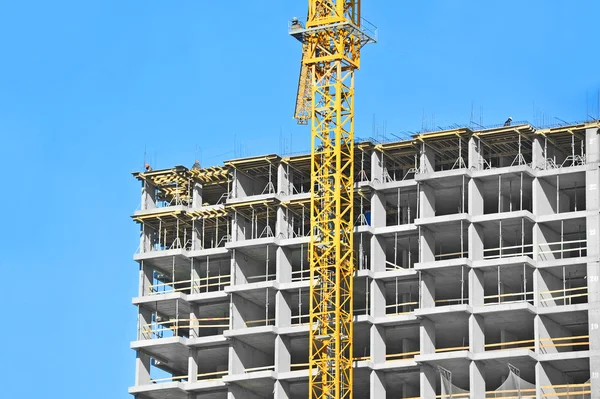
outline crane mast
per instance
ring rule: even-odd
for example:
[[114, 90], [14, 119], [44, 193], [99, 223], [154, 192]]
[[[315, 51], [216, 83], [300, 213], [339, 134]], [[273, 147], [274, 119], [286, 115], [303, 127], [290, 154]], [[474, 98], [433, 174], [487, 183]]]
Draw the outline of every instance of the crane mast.
[[354, 226], [353, 200], [354, 194], [354, 71], [360, 68], [360, 50], [367, 43], [375, 42], [376, 29], [366, 29], [360, 15], [360, 0], [309, 0], [308, 18], [304, 24], [296, 18], [290, 22], [290, 34], [302, 42], [303, 52], [295, 115], [300, 124], [311, 123], [311, 235], [309, 247], [310, 275], [309, 398], [344, 399], [352, 398], [353, 370], [353, 292], [354, 258], [353, 232]]

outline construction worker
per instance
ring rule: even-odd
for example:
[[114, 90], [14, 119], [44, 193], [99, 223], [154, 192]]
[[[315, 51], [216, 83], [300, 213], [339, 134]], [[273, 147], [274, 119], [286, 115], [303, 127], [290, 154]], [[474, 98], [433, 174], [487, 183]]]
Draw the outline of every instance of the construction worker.
[[152, 171], [152, 169], [148, 163], [147, 164], [146, 162], [145, 167], [146, 172], [148, 172]]
[[505, 121], [504, 126], [510, 126], [512, 121], [512, 117], [510, 117]]
[[201, 168], [200, 162], [197, 160], [196, 160], [192, 167], [193, 170], [200, 170]]

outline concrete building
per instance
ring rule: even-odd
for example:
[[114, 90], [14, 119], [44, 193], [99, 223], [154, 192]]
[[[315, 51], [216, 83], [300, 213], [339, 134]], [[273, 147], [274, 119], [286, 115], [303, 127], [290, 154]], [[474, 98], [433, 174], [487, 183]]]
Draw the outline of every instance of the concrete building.
[[[600, 398], [599, 190], [600, 122], [538, 130], [527, 123], [476, 131], [466, 128], [420, 134], [401, 142], [360, 142], [356, 147], [356, 237], [354, 398], [363, 398], [501, 398]], [[141, 244], [134, 258], [140, 267], [139, 293], [133, 300], [139, 311], [137, 338], [130, 345], [137, 353], [135, 384], [128, 391], [138, 399], [308, 398], [309, 208], [310, 156], [267, 156], [230, 160], [222, 166], [202, 169], [181, 167], [133, 174], [142, 184], [142, 203], [132, 218], [141, 225]]]

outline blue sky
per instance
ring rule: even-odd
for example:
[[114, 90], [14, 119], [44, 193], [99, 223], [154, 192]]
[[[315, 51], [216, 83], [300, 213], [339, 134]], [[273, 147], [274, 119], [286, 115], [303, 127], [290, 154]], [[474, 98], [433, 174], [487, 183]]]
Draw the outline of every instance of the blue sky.
[[[306, 1], [195, 1], [191, 0], [17, 1], [0, 0], [0, 164], [4, 173], [0, 265], [5, 282], [3, 286], [4, 327], [0, 329], [0, 380], [5, 397], [38, 398], [41, 390], [46, 398], [125, 398], [134, 378], [134, 352], [127, 347], [135, 335], [136, 313], [130, 301], [137, 291], [137, 267], [131, 258], [138, 245], [138, 228], [129, 218], [139, 204], [139, 186], [129, 173], [141, 169], [145, 152], [155, 168], [193, 164], [197, 152], [205, 167], [239, 155], [279, 152], [285, 136], [286, 151], [308, 150], [310, 131], [291, 120], [299, 69], [300, 45], [286, 35], [288, 18], [306, 15]], [[501, 123], [510, 115], [516, 120], [553, 123], [586, 119], [586, 113], [597, 116], [597, 94], [600, 84], [597, 20], [599, 1], [420, 1], [364, 0], [363, 16], [379, 27], [379, 43], [364, 49], [362, 68], [356, 79], [356, 136], [388, 135], [429, 127], [468, 123], [473, 109], [475, 121], [488, 125]]]

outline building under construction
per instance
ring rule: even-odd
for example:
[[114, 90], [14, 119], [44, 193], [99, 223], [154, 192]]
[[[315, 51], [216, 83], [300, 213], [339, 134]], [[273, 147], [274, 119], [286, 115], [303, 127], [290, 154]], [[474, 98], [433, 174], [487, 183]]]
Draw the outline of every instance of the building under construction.
[[[587, 399], [600, 397], [599, 213], [600, 207], [600, 121], [541, 130], [524, 123], [473, 131], [468, 127], [413, 135], [409, 140], [392, 142], [364, 141], [356, 142], [354, 182], [353, 389], [354, 398], [432, 399], [437, 398], [512, 398]], [[311, 278], [308, 251], [310, 237], [311, 155], [268, 155], [225, 161], [223, 166], [189, 169], [182, 166], [133, 174], [142, 184], [141, 205], [132, 217], [141, 227], [140, 248], [133, 257], [140, 267], [139, 293], [132, 301], [139, 310], [137, 336], [130, 346], [137, 352], [135, 385], [128, 390], [138, 399], [202, 399], [279, 398], [306, 399], [309, 395], [309, 312]]]

